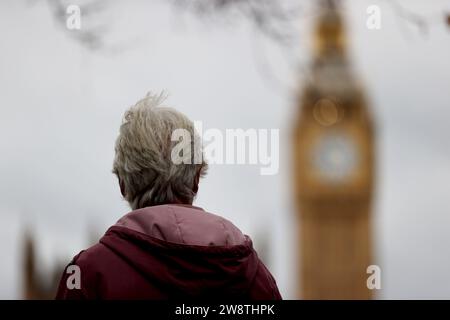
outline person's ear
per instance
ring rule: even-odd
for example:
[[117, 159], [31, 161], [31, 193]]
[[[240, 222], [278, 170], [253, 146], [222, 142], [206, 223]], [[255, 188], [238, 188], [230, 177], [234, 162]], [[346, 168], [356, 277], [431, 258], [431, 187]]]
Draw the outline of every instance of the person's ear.
[[121, 193], [124, 198], [126, 198], [126, 194], [125, 185], [122, 179], [119, 176], [119, 184]]

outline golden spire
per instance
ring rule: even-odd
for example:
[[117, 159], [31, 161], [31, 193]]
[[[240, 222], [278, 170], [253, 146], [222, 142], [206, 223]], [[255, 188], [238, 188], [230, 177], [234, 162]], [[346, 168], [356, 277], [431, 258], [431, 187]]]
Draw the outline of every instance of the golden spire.
[[320, 0], [318, 7], [319, 13], [314, 26], [314, 57], [309, 76], [310, 84], [312, 90], [317, 92], [321, 96], [333, 96], [336, 98], [343, 98], [355, 95], [355, 90], [358, 90], [359, 86], [354, 77], [351, 65], [348, 60], [346, 52], [346, 44], [345, 23], [337, 0]]
[[345, 55], [345, 32], [343, 23], [336, 0], [322, 0], [320, 6], [320, 14], [315, 26], [315, 49], [316, 57], [320, 58], [324, 56], [333, 55]]

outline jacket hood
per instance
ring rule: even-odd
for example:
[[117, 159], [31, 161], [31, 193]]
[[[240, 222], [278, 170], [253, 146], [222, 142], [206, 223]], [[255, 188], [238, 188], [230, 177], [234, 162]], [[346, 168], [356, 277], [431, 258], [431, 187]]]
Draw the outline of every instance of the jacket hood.
[[217, 297], [219, 287], [224, 296], [233, 296], [237, 298], [249, 290], [256, 275], [259, 264], [259, 260], [253, 248], [251, 239], [245, 235], [229, 221], [216, 215], [209, 213], [198, 207], [182, 205], [161, 205], [133, 211], [122, 218], [108, 230], [100, 242], [106, 246], [149, 281], [158, 285], [173, 296], [187, 297], [212, 296]]

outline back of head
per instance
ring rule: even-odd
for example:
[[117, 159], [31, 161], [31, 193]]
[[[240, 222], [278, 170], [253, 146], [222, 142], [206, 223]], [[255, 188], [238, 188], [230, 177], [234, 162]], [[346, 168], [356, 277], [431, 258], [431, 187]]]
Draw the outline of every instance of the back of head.
[[[184, 115], [172, 108], [160, 106], [164, 99], [163, 94], [153, 96], [149, 93], [146, 97], [140, 100], [125, 113], [115, 147], [115, 156], [113, 168], [113, 172], [118, 176], [123, 194], [133, 210], [149, 206], [164, 204], [177, 203], [191, 204], [196, 194], [198, 178], [206, 174], [207, 165], [203, 158], [200, 139], [195, 130], [193, 122]], [[190, 144], [186, 150], [192, 151], [182, 155], [186, 161], [181, 162], [173, 160], [173, 150], [178, 143]], [[172, 139], [175, 131], [180, 129], [187, 133], [190, 137], [181, 141]], [[196, 155], [200, 154], [201, 161], [195, 162]]]

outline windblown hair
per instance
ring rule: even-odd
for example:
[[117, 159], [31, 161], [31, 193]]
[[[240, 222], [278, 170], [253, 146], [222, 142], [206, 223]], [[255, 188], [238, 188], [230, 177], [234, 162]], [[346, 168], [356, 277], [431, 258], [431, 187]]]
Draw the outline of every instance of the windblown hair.
[[[154, 95], [148, 93], [146, 97], [140, 100], [125, 113], [115, 147], [115, 157], [113, 167], [113, 171], [122, 182], [125, 189], [125, 198], [133, 210], [149, 206], [172, 203], [180, 203], [191, 204], [196, 195], [194, 189], [197, 175], [204, 176], [207, 170], [207, 165], [204, 160], [201, 142], [192, 122], [186, 116], [172, 108], [160, 106], [165, 98], [164, 94]], [[172, 140], [172, 135], [175, 129], [182, 129], [189, 133], [191, 138], [191, 146], [193, 151], [188, 156], [192, 157], [190, 163], [175, 164], [171, 159], [173, 147], [179, 142]], [[195, 153], [200, 151], [201, 157], [199, 163], [195, 163], [194, 158]]]

